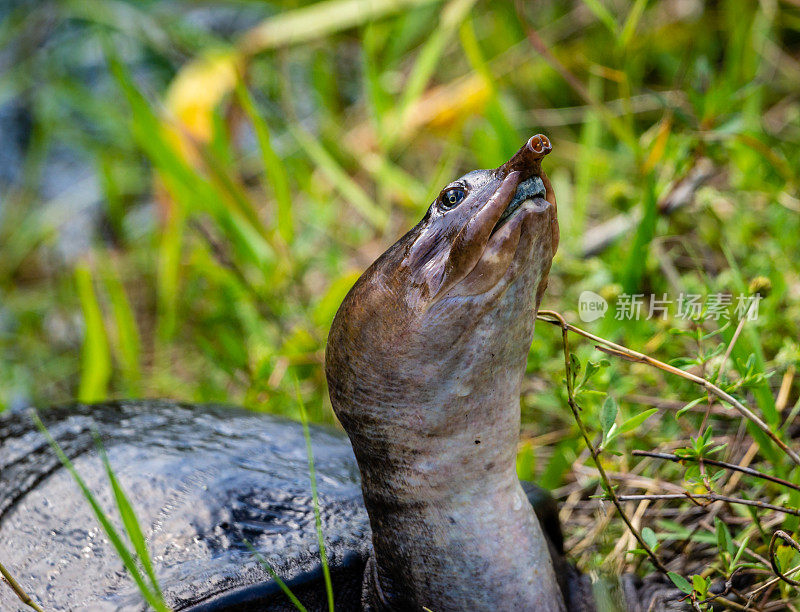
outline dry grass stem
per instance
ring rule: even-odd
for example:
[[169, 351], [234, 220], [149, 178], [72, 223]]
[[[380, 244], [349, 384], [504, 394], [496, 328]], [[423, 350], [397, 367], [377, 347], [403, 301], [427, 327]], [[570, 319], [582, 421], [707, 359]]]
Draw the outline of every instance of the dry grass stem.
[[38, 612], [43, 612], [41, 607], [29, 596], [21, 586], [13, 577], [7, 569], [0, 562], [0, 574], [23, 603]]
[[[599, 452], [590, 440], [588, 432], [580, 415], [580, 410], [574, 400], [572, 385], [572, 372], [568, 336], [569, 326], [560, 314], [552, 311], [543, 311], [539, 313], [538, 318], [545, 314], [555, 318], [559, 321], [562, 328], [562, 340], [564, 355], [568, 402], [574, 417], [592, 457], [604, 486], [606, 492], [630, 531], [634, 536], [641, 547], [649, 557], [656, 568], [664, 574], [668, 571], [651, 547], [644, 540], [641, 534], [628, 517], [599, 459]], [[550, 320], [543, 319], [549, 322], [554, 323]]]
[[797, 516], [800, 516], [800, 510], [775, 505], [755, 500], [742, 499], [710, 493], [700, 494], [692, 494], [687, 491], [682, 494], [666, 494], [644, 495], [626, 495], [618, 496], [619, 501], [633, 501], [649, 499], [652, 500], [684, 500], [688, 499], [700, 506], [704, 505], [695, 500], [708, 500], [714, 502], [718, 501], [751, 506]]
[[544, 310], [538, 312], [537, 318], [548, 323], [560, 326], [566, 331], [571, 331], [591, 340], [597, 343], [596, 348], [601, 351], [636, 363], [643, 363], [693, 382], [703, 387], [709, 392], [730, 405], [759, 428], [798, 465], [800, 465], [800, 456], [777, 436], [762, 419], [733, 397], [712, 383], [700, 377], [655, 359], [649, 356], [614, 343], [570, 324], [566, 322], [560, 314], [554, 311]]
[[[789, 488], [800, 491], [800, 485], [795, 484], [783, 479], [763, 473], [755, 469], [731, 463], [706, 458], [702, 459], [705, 464], [736, 471], [776, 483]], [[686, 461], [698, 461], [697, 457], [685, 456], [679, 456], [674, 454], [637, 450], [632, 451], [633, 456], [643, 456], [667, 460], [679, 463]]]

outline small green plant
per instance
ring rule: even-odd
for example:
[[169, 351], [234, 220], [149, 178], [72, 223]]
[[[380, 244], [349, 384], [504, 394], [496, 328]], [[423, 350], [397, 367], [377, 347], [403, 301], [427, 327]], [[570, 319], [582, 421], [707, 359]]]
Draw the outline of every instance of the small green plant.
[[[315, 519], [315, 526], [321, 561], [329, 611], [334, 612], [334, 600], [332, 583], [327, 558], [322, 527], [312, 447], [308, 420], [303, 399], [299, 387], [299, 383], [295, 378], [295, 388], [306, 444], [308, 467], [312, 493], [312, 500]], [[306, 609], [286, 584], [278, 575], [269, 563], [249, 541], [245, 540], [245, 543], [259, 562], [276, 582], [292, 603], [300, 612], [306, 612]]]
[[726, 443], [720, 444], [716, 444], [713, 440], [713, 432], [711, 427], [708, 427], [700, 436], [690, 438], [690, 444], [683, 448], [679, 448], [675, 450], [675, 454], [682, 458], [692, 460], [686, 469], [684, 477], [687, 482], [692, 483], [696, 483], [702, 481], [710, 491], [711, 489], [710, 482], [716, 481], [726, 474], [721, 470], [712, 475], [710, 481], [707, 477], [703, 460], [707, 458], [712, 458], [713, 455], [723, 450], [727, 445]]
[[299, 612], [307, 612], [305, 607], [294, 594], [291, 590], [275, 571], [269, 563], [247, 539], [245, 543], [253, 555], [266, 570], [274, 581], [276, 582], [287, 597]]
[[[74, 466], [44, 425], [36, 412], [32, 412], [32, 418], [36, 426], [45, 437], [64, 467], [69, 472], [92, 509], [100, 525], [136, 584], [145, 601], [158, 612], [169, 612], [159, 587], [147, 548], [146, 542], [131, 504], [112, 469], [98, 437], [97, 443], [123, 524], [127, 537], [133, 545], [135, 553], [130, 550], [112, 522]], [[147, 581], [142, 574], [139, 564], [144, 568]]]
[[675, 586], [690, 597], [695, 609], [705, 611], [713, 609], [711, 604], [703, 601], [707, 597], [708, 589], [711, 583], [709, 579], [699, 575], [694, 575], [690, 576], [691, 582], [681, 575], [674, 572], [668, 572], [668, 576]]
[[326, 590], [328, 606], [329, 612], [334, 612], [334, 599], [331, 578], [327, 558], [323, 532], [322, 527], [315, 469], [314, 465], [313, 452], [309, 428], [309, 424], [304, 402], [301, 394], [298, 381], [295, 379], [295, 389], [302, 422], [306, 446], [310, 481], [311, 483], [312, 497], [318, 543]]

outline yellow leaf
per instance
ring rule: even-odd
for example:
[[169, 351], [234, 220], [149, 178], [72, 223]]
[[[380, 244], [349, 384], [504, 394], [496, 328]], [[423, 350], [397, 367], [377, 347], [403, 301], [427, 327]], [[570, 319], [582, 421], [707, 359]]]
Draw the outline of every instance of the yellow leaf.
[[169, 87], [165, 99], [165, 105], [171, 119], [177, 124], [177, 128], [198, 142], [208, 142], [212, 136], [214, 111], [224, 96], [234, 89], [242, 63], [242, 59], [238, 52], [230, 50], [217, 51], [193, 60], [180, 71]]
[[671, 130], [671, 117], [667, 116], [661, 123], [653, 148], [647, 158], [644, 165], [644, 171], [648, 172], [654, 168], [659, 162], [662, 159]]

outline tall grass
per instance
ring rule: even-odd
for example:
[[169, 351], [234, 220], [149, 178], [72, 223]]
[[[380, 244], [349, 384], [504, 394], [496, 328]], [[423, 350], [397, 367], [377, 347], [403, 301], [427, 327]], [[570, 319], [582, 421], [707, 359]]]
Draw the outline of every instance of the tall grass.
[[[103, 509], [95, 496], [66, 455], [44, 425], [36, 412], [32, 412], [32, 418], [36, 426], [45, 437], [65, 469], [70, 473], [93, 512], [98, 522], [131, 576], [145, 601], [157, 612], [169, 612], [164, 601], [147, 548], [146, 542], [131, 504], [112, 469], [99, 438], [97, 440], [97, 447], [104, 465], [126, 535], [133, 546], [135, 553], [130, 550], [109, 516]], [[145, 570], [143, 576], [139, 565]]]
[[[295, 388], [306, 445], [308, 465], [316, 532], [328, 608], [330, 612], [334, 612], [334, 598], [333, 587], [329, 568], [321, 521], [320, 508], [315, 467], [308, 420], [304, 402], [297, 382], [295, 379]], [[246, 541], [246, 544], [254, 556], [267, 571], [271, 577], [278, 585], [296, 609], [302, 612], [306, 611], [305, 607], [267, 561], [250, 542]]]
[[312, 498], [315, 520], [315, 524], [327, 598], [329, 612], [334, 612], [334, 599], [331, 578], [328, 563], [321, 522], [320, 507], [318, 495], [316, 473], [314, 465], [313, 452], [309, 428], [308, 418], [305, 407], [299, 387], [295, 380], [296, 388], [296, 394], [298, 402], [306, 445], [309, 472], [312, 494]]
[[[599, 1], [515, 3], [337, 0], [305, 6], [270, 4], [235, 35], [220, 36], [164, 5], [158, 10], [99, 1], [94, 12], [72, 3], [57, 6], [63, 35], [58, 60], [44, 50], [26, 54], [2, 84], [30, 97], [35, 126], [21, 184], [4, 194], [0, 234], [0, 405], [133, 395], [242, 403], [250, 408], [301, 416], [292, 382], [296, 376], [313, 421], [334, 421], [327, 402], [322, 359], [328, 326], [341, 299], [361, 270], [420, 217], [439, 188], [468, 169], [498, 165], [533, 132], [547, 132], [555, 147], [544, 164], [557, 190], [563, 237], [544, 304], [576, 323], [578, 296], [587, 289], [604, 296], [612, 310], [589, 331], [705, 377], [735, 396], [789, 442], [800, 406], [800, 279], [796, 255], [800, 247], [798, 88], [800, 63], [795, 34], [800, 17], [791, 3], [610, 3]], [[784, 480], [798, 479], [798, 471], [758, 428], [745, 425], [688, 381], [613, 359], [595, 371], [580, 400], [587, 430], [602, 438], [611, 409], [602, 410], [608, 394], [614, 398], [619, 426], [649, 409], [660, 413], [610, 441], [603, 457], [608, 473], [637, 474], [621, 485], [669, 483], [696, 492], [721, 482], [744, 487], [746, 495], [798, 506], [798, 495], [745, 477], [708, 475], [630, 454], [634, 450], [691, 448], [711, 430], [717, 459], [747, 463]], [[540, 326], [529, 360], [519, 471], [571, 497], [564, 517], [585, 510], [597, 479], [564, 400], [560, 333]], [[52, 201], [38, 191], [48, 152], [63, 143], [85, 152], [86, 164], [100, 171], [102, 195], [89, 248], [75, 258], [61, 258], [58, 246], [68, 239], [68, 197], [82, 198], [81, 182]], [[616, 320], [612, 311], [624, 294], [763, 294], [755, 321], [676, 317], [674, 306], [665, 317]], [[620, 520], [594, 534], [591, 521], [573, 521], [572, 547], [582, 566], [640, 567]], [[652, 510], [670, 507], [656, 500], [652, 506], [628, 504], [658, 537], [659, 547], [679, 542], [692, 552], [716, 535], [686, 528]], [[769, 530], [744, 510], [718, 504], [709, 508], [729, 520], [732, 538], [763, 559], [769, 553]], [[615, 218], [628, 219], [628, 230], [598, 254], [584, 260], [580, 245], [585, 232]], [[708, 161], [714, 176], [669, 216], [661, 208], [673, 188]], [[11, 47], [33, 33], [16, 13], [0, 33]], [[575, 346], [578, 363], [601, 362], [590, 344]], [[795, 534], [797, 521], [769, 515], [767, 523]], [[712, 573], [731, 569], [722, 557], [708, 564]], [[100, 80], [86, 81], [86, 56]], [[775, 553], [789, 557], [791, 545], [777, 544]]]

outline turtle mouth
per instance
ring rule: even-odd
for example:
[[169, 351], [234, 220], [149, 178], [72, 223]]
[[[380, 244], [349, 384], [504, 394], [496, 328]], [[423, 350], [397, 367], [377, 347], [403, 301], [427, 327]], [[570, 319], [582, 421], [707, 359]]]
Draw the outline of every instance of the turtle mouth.
[[545, 186], [541, 178], [537, 176], [532, 176], [519, 184], [514, 197], [503, 212], [492, 230], [492, 235], [505, 224], [510, 217], [524, 204], [529, 201], [532, 201], [541, 207], [547, 206]]

